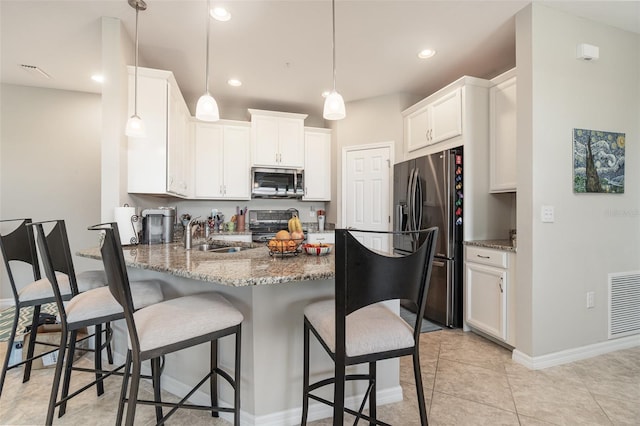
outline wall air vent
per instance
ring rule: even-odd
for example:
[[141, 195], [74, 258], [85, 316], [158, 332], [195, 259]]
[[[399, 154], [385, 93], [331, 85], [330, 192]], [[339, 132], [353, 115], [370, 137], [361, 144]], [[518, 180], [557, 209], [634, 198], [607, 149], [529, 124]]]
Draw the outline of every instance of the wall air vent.
[[36, 76], [48, 79], [52, 78], [48, 75], [45, 71], [38, 67], [33, 65], [23, 64], [19, 64], [20, 67], [24, 70]]
[[609, 323], [608, 338], [611, 339], [636, 334], [640, 334], [640, 271], [635, 272], [613, 273], [608, 274], [609, 309]]

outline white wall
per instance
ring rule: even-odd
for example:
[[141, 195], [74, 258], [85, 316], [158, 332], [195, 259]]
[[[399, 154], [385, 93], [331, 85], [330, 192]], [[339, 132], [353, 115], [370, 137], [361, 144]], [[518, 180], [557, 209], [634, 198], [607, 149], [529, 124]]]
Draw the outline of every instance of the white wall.
[[[517, 286], [518, 296], [518, 327], [517, 346], [520, 351], [534, 357], [607, 340], [607, 273], [640, 270], [640, 193], [638, 189], [640, 148], [637, 142], [640, 135], [640, 35], [576, 17], [535, 3], [517, 16], [518, 118], [518, 258]], [[572, 128], [583, 128], [626, 133], [625, 194], [573, 194]], [[580, 42], [600, 46], [600, 60], [588, 62], [577, 60], [575, 56], [576, 47]], [[542, 205], [555, 206], [555, 223], [541, 223], [539, 211]], [[586, 309], [587, 291], [595, 291], [595, 309]]]
[[[100, 95], [77, 92], [2, 84], [1, 88], [0, 187], [0, 219], [31, 217], [35, 220], [65, 219], [72, 252], [96, 244], [95, 236], [85, 229], [100, 220], [100, 130], [101, 124]], [[8, 279], [2, 265], [0, 292], [0, 299], [12, 298]], [[94, 262], [74, 256], [74, 265], [78, 272], [95, 267]]]

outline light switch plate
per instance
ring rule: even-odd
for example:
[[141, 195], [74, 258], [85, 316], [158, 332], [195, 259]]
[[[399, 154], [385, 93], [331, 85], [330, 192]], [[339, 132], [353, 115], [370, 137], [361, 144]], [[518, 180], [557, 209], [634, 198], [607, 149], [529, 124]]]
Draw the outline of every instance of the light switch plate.
[[555, 219], [554, 216], [554, 207], [549, 205], [543, 205], [541, 209], [541, 221], [544, 223], [553, 223]]

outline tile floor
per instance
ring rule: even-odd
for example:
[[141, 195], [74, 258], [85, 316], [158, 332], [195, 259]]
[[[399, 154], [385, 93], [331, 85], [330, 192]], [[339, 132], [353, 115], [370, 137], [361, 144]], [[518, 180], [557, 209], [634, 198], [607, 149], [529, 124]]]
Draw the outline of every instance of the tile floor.
[[[510, 352], [472, 333], [465, 333], [460, 330], [444, 330], [421, 335], [422, 374], [430, 425], [640, 425], [640, 346], [565, 365], [537, 371], [532, 371], [511, 361]], [[10, 370], [0, 404], [0, 424], [40, 425], [44, 420], [52, 370], [35, 370], [30, 382], [21, 384], [21, 369]], [[71, 401], [66, 415], [54, 423], [61, 425], [114, 425], [119, 378], [106, 382], [106, 394], [97, 399], [91, 390]], [[401, 383], [404, 389], [405, 401], [379, 407], [379, 419], [395, 425], [404, 426], [419, 425], [417, 406], [410, 357], [401, 361]], [[224, 420], [210, 418], [207, 413], [182, 411], [174, 415], [172, 425], [229, 425]], [[141, 407], [137, 413], [136, 424], [147, 425], [155, 423], [152, 408]], [[331, 425], [330, 418], [309, 423], [313, 426]], [[0, 346], [0, 356], [4, 356], [5, 344]], [[149, 393], [150, 386], [144, 385], [143, 392]], [[347, 417], [345, 424], [353, 423]]]

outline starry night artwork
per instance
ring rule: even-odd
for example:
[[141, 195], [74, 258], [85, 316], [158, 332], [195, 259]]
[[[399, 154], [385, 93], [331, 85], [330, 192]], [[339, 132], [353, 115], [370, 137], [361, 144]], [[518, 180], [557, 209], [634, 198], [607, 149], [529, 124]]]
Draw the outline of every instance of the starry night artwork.
[[625, 147], [625, 134], [621, 133], [583, 129], [573, 129], [574, 184], [574, 193], [624, 193]]

